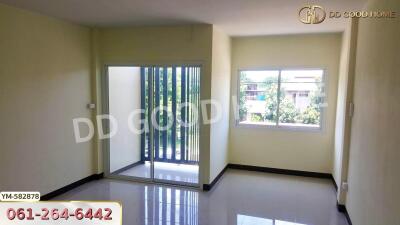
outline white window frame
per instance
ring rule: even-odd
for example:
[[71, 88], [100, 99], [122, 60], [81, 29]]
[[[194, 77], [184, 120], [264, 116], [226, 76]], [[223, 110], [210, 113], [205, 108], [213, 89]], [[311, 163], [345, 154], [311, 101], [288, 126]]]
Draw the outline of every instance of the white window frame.
[[[236, 93], [238, 97], [236, 99], [235, 115], [237, 115], [234, 120], [235, 124], [235, 127], [240, 128], [249, 128], [264, 129], [275, 130], [280, 131], [278, 130], [296, 131], [319, 132], [324, 132], [326, 129], [326, 107], [321, 107], [320, 123], [320, 127], [295, 126], [285, 126], [279, 125], [279, 119], [277, 120], [275, 125], [263, 124], [250, 124], [240, 123], [239, 113], [240, 105], [240, 76], [242, 72], [247, 71], [279, 71], [278, 84], [278, 90], [280, 90], [281, 82], [281, 72], [284, 70], [323, 70], [322, 78], [322, 82], [324, 85], [324, 102], [327, 103], [328, 101], [328, 82], [327, 69], [320, 67], [276, 67], [274, 68], [268, 67], [266, 68], [246, 68], [238, 69], [237, 76], [237, 82]], [[279, 117], [279, 110], [280, 100], [278, 96], [278, 119]], [[278, 94], [279, 97], [279, 91]]]

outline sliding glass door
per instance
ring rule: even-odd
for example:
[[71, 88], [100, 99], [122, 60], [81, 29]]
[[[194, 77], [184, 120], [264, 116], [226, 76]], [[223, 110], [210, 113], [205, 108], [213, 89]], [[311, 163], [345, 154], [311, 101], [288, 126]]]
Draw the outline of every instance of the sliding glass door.
[[154, 130], [154, 179], [159, 180], [188, 183], [198, 183], [199, 144], [198, 141], [199, 132], [198, 121], [199, 88], [199, 83], [200, 67], [181, 67], [154, 67], [154, 108], [155, 124], [153, 124]]
[[[147, 79], [142, 78], [140, 67], [130, 67], [126, 66], [122, 67], [108, 67], [108, 95], [109, 133], [111, 134], [109, 139], [109, 174], [116, 175], [152, 179], [150, 165], [146, 165], [145, 157], [141, 151], [143, 145], [148, 150], [150, 143], [142, 140], [141, 132], [144, 132], [144, 127], [148, 125], [148, 121], [141, 121], [146, 114], [144, 113], [133, 113], [142, 109], [143, 103], [147, 100], [143, 100], [144, 95], [141, 93], [148, 93], [149, 89]], [[144, 86], [142, 80], [147, 80]]]
[[182, 66], [142, 66], [134, 67], [126, 66], [122, 67], [114, 66], [109, 66], [107, 75], [108, 93], [108, 111], [110, 115], [110, 129], [113, 125], [113, 121], [117, 123], [118, 131], [109, 140], [109, 152], [108, 156], [109, 164], [109, 176], [139, 179], [178, 184], [197, 185], [199, 177], [199, 117], [200, 93], [200, 74], [201, 68], [197, 66]]

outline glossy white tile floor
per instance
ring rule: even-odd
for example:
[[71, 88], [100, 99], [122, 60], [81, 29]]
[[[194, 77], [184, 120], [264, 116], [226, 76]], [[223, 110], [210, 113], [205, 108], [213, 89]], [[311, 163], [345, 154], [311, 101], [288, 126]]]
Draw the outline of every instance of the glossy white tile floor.
[[[165, 180], [170, 180], [179, 182], [192, 183], [198, 183], [198, 165], [179, 164], [159, 162], [154, 162], [154, 175], [156, 179]], [[119, 175], [150, 178], [151, 168], [150, 162], [146, 162], [136, 166], [119, 173]]]
[[58, 197], [57, 200], [117, 200], [123, 202], [123, 225], [133, 225], [178, 224], [183, 225], [347, 225], [344, 215], [336, 210], [335, 190], [330, 180], [310, 178], [233, 170], [228, 170], [211, 192], [204, 192], [193, 189], [181, 188], [105, 179], [86, 184]]

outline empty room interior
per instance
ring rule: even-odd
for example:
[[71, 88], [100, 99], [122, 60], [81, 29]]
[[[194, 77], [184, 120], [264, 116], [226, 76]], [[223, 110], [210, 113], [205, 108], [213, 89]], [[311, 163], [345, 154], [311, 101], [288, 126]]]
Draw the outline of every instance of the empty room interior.
[[[87, 214], [74, 222], [55, 219], [53, 210], [49, 222], [22, 216], [23, 209], [33, 203], [27, 199], [8, 201], [0, 194], [0, 224], [38, 224], [225, 225], [400, 225], [400, 119], [400, 60], [400, 0], [390, 0], [250, 1], [242, 0], [113, 0], [0, 0], [0, 193], [38, 193], [38, 204], [72, 204], [107, 204], [113, 202], [120, 205], [121, 215], [114, 213], [112, 221]], [[18, 211], [8, 208], [13, 204], [21, 204]]]

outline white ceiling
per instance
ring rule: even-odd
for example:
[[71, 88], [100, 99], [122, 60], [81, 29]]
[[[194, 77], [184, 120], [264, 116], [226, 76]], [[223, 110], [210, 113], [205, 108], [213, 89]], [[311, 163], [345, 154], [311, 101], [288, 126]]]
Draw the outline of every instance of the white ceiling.
[[365, 0], [321, 0], [317, 1], [293, 0], [0, 0], [0, 2], [22, 8], [74, 22], [82, 25], [108, 27], [113, 26], [163, 25], [168, 25], [202, 23], [214, 24], [230, 35], [234, 36], [257, 35], [287, 34], [300, 33], [327, 32], [335, 32], [344, 30], [344, 21], [337, 19], [326, 19], [323, 23], [316, 25], [308, 25], [300, 23], [298, 19], [298, 10], [304, 5], [312, 3], [323, 6], [328, 11], [358, 10], [363, 7]]

